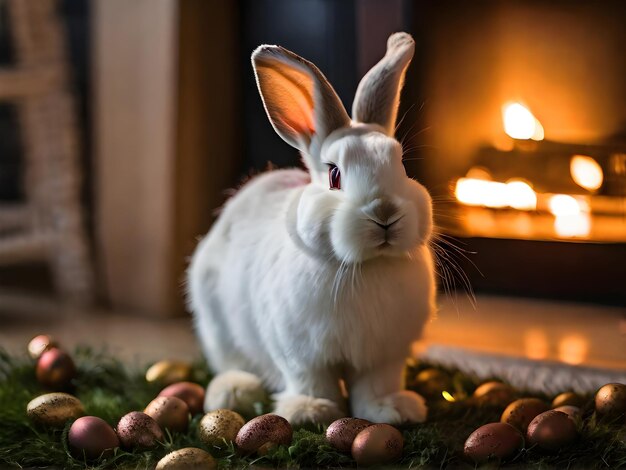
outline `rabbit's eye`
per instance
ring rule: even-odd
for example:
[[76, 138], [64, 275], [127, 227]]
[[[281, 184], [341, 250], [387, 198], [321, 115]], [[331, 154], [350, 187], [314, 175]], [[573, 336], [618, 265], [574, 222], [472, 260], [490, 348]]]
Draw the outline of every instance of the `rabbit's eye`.
[[329, 166], [329, 185], [331, 190], [337, 190], [341, 189], [341, 176], [339, 168], [335, 165], [331, 164]]

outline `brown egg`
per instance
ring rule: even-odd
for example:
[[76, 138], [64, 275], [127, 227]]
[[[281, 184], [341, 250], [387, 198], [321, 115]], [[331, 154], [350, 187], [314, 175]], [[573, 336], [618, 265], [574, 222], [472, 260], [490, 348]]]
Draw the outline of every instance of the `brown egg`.
[[491, 381], [482, 384], [474, 391], [473, 396], [478, 403], [496, 406], [505, 407], [514, 400], [516, 395], [514, 390], [510, 385], [496, 381]]
[[54, 390], [67, 390], [71, 385], [71, 380], [76, 377], [76, 368], [72, 359], [68, 354], [61, 350], [56, 348], [51, 348], [43, 353], [38, 360], [36, 368], [36, 376], [39, 383], [45, 387]]
[[147, 415], [152, 417], [162, 429], [168, 429], [172, 432], [185, 432], [189, 423], [189, 409], [186, 403], [182, 400], [173, 396], [168, 397], [158, 397], [150, 402], [144, 411]]
[[523, 433], [525, 433], [529, 424], [535, 416], [549, 409], [548, 404], [541, 400], [536, 398], [522, 398], [510, 403], [504, 411], [501, 418], [501, 422], [510, 424]]
[[46, 351], [50, 349], [58, 346], [57, 342], [48, 335], [43, 334], [34, 337], [28, 344], [28, 350], [29, 354], [33, 359], [37, 359]]
[[448, 374], [438, 369], [432, 368], [421, 370], [417, 375], [414, 384], [418, 391], [418, 392], [427, 397], [432, 398], [441, 398], [442, 391], [452, 389], [452, 381]]
[[42, 395], [37, 397], [29, 402], [27, 406], [27, 414], [30, 419], [37, 423], [57, 427], [63, 426], [68, 420], [75, 419], [85, 414], [85, 410], [80, 400], [72, 395], [65, 393], [56, 392]]
[[596, 411], [599, 415], [604, 416], [612, 420], [616, 420], [622, 415], [626, 414], [626, 385], [619, 383], [609, 383], [600, 388], [595, 395], [595, 407]]
[[543, 449], [554, 451], [572, 442], [577, 438], [578, 434], [574, 421], [568, 417], [568, 415], [560, 411], [554, 410], [550, 410], [540, 414], [533, 419], [528, 427], [527, 434], [527, 438], [529, 445], [537, 445]]
[[466, 440], [464, 446], [464, 455], [475, 462], [480, 463], [485, 462], [491, 458], [504, 459], [512, 457], [517, 451], [523, 447], [524, 441], [522, 434], [514, 427], [506, 423], [498, 422], [484, 425], [475, 430]]
[[205, 395], [204, 388], [195, 383], [189, 382], [178, 382], [165, 387], [159, 394], [159, 396], [174, 396], [186, 402], [190, 412], [193, 415], [202, 412]]
[[122, 417], [118, 423], [116, 430], [121, 443], [124, 448], [131, 449], [135, 448], [140, 449], [147, 449], [156, 446], [158, 441], [163, 441], [163, 433], [161, 429], [154, 419], [146, 414], [141, 412], [134, 411], [129, 413]]
[[553, 399], [552, 404], [552, 408], [555, 408], [563, 406], [574, 406], [579, 408], [583, 406], [586, 401], [584, 397], [580, 395], [573, 392], [565, 392], [558, 395]]
[[560, 411], [564, 413], [570, 417], [574, 422], [578, 422], [581, 418], [582, 417], [582, 413], [581, 409], [575, 406], [569, 405], [565, 405], [554, 408], [555, 411]]
[[89, 459], [95, 459], [103, 455], [111, 455], [114, 448], [119, 447], [120, 443], [118, 437], [112, 427], [106, 422], [100, 418], [92, 416], [86, 416], [76, 420], [70, 428], [68, 435], [68, 441], [74, 455], [81, 458], [83, 454]]
[[381, 465], [395, 461], [402, 455], [404, 441], [401, 433], [394, 427], [387, 424], [374, 424], [367, 427], [356, 436], [352, 444], [351, 450], [352, 456], [359, 466], [368, 466]]
[[202, 418], [198, 426], [198, 433], [201, 440], [210, 447], [220, 447], [226, 442], [234, 441], [238, 433], [245, 423], [244, 418], [234, 411], [225, 409], [219, 409], [208, 413]]
[[192, 370], [191, 364], [180, 361], [164, 360], [154, 364], [146, 371], [146, 380], [149, 382], [156, 382], [165, 385], [169, 385], [178, 382], [189, 380]]
[[292, 428], [288, 421], [280, 416], [273, 414], [265, 414], [252, 419], [241, 428], [236, 437], [235, 442], [239, 449], [245, 453], [264, 452], [269, 448], [276, 445], [289, 445], [292, 440]]
[[342, 418], [335, 421], [329, 425], [326, 431], [326, 439], [333, 447], [342, 452], [350, 452], [351, 450], [352, 444], [357, 434], [367, 427], [374, 424], [367, 420], [356, 418]]
[[217, 468], [217, 463], [211, 455], [202, 449], [192, 447], [188, 447], [170, 453], [163, 457], [157, 464], [155, 470], [213, 470]]

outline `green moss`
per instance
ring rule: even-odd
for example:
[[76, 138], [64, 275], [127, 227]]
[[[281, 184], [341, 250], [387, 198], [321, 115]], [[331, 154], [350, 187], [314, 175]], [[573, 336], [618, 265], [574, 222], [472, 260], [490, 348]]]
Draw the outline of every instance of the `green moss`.
[[[265, 467], [347, 467], [356, 465], [350, 456], [336, 451], [325, 442], [322, 427], [295, 430], [292, 445], [274, 448], [264, 457], [245, 457], [238, 455], [231, 444], [221, 449], [209, 449], [198, 438], [196, 430], [200, 416], [195, 416], [188, 433], [168, 435], [157, 449], [141, 452], [128, 452], [118, 449], [112, 457], [94, 463], [71, 455], [67, 447], [67, 434], [70, 423], [58, 430], [36, 426], [29, 422], [25, 413], [27, 403], [43, 391], [34, 378], [34, 362], [25, 356], [12, 356], [0, 350], [0, 466], [21, 467], [52, 467], [69, 469], [88, 468], [153, 468], [155, 463], [170, 451], [189, 446], [204, 448], [219, 459], [220, 468], [254, 466]], [[470, 395], [479, 382], [457, 371], [445, 371], [451, 375], [455, 396], [461, 399], [453, 403], [438, 399], [429, 401], [430, 415], [428, 424], [401, 427], [405, 440], [404, 453], [398, 465], [409, 468], [474, 468], [473, 464], [465, 462], [460, 455], [465, 440], [470, 433], [482, 424], [499, 420], [502, 409], [475, 405], [462, 398]], [[97, 353], [87, 348], [79, 348], [72, 354], [80, 370], [74, 392], [84, 403], [87, 413], [101, 417], [114, 426], [123, 414], [133, 410], [141, 410], [160, 391], [157, 385], [147, 383], [144, 378], [145, 367], [125, 365], [108, 353]], [[523, 450], [510, 462], [502, 464], [514, 468], [613, 468], [626, 467], [626, 428], [596, 420], [589, 397], [579, 441], [553, 454], [547, 454], [533, 448]], [[200, 362], [194, 365], [194, 379], [200, 383], [207, 383], [210, 374]], [[407, 370], [410, 378], [427, 364], [414, 364]], [[491, 462], [486, 467], [497, 467], [500, 462]]]

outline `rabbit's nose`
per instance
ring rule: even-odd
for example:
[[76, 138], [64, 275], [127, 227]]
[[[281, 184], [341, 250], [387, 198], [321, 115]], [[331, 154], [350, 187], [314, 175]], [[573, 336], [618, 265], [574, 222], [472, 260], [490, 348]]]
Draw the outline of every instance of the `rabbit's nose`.
[[382, 228], [386, 229], [394, 223], [400, 218], [399, 210], [396, 204], [389, 200], [379, 198], [372, 201], [361, 209], [365, 215]]

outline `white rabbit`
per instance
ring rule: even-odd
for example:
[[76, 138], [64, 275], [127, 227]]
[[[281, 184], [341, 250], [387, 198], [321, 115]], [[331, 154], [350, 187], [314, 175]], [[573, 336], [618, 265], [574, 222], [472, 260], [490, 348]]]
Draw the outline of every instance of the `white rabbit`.
[[[230, 383], [230, 391], [208, 389], [207, 408], [232, 406], [238, 392], [260, 382], [276, 394], [275, 412], [295, 424], [306, 421], [327, 422], [348, 413], [380, 423], [422, 422], [427, 418], [424, 400], [416, 393], [403, 390], [403, 368], [412, 343], [420, 337], [423, 326], [435, 309], [435, 287], [433, 263], [428, 244], [432, 229], [431, 200], [426, 188], [407, 176], [402, 161], [402, 149], [394, 135], [400, 93], [406, 69], [414, 53], [414, 40], [404, 32], [390, 36], [385, 57], [368, 72], [358, 86], [351, 120], [332, 87], [316, 66], [280, 46], [261, 45], [252, 53], [252, 62], [263, 103], [274, 129], [287, 143], [300, 150], [308, 171], [293, 169], [266, 172], [250, 180], [226, 204], [219, 218], [195, 251], [188, 272], [189, 301], [202, 347], [211, 367], [222, 375], [220, 383]], [[346, 409], [339, 382], [343, 380], [349, 393], [350, 409]]]

